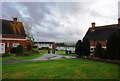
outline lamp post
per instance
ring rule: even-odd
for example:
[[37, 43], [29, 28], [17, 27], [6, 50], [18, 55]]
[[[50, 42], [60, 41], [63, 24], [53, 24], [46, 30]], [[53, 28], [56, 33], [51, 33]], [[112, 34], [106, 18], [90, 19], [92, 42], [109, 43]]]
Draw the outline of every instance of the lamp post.
[[[37, 45], [37, 49], [39, 49], [39, 40], [38, 38]], [[39, 35], [39, 32], [37, 32], [37, 35]]]

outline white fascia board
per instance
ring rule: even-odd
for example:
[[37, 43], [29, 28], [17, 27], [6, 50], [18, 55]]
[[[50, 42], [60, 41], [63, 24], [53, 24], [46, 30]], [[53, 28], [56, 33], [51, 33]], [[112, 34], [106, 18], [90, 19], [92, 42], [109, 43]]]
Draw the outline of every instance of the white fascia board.
[[27, 39], [22, 39], [10, 38], [0, 38], [0, 40], [25, 40]]

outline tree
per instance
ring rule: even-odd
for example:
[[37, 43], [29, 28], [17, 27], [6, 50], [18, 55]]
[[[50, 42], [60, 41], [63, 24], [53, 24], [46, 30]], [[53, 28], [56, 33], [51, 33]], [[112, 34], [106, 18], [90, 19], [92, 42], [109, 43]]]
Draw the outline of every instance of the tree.
[[100, 42], [97, 42], [96, 47], [94, 53], [95, 57], [101, 57], [102, 53], [103, 53], [102, 50], [102, 46]]
[[27, 44], [27, 50], [30, 51], [32, 50], [32, 45], [31, 44]]
[[120, 51], [120, 28], [119, 30], [115, 32], [108, 38], [107, 45], [107, 58], [113, 60], [120, 60], [120, 53], [119, 55]]
[[82, 55], [82, 44], [81, 40], [78, 40], [78, 42], [76, 44], [75, 52], [78, 56], [79, 57], [83, 56]]
[[88, 39], [83, 39], [83, 55], [85, 56], [89, 56], [90, 54], [90, 43]]
[[23, 19], [23, 23], [25, 31], [27, 35], [27, 39], [30, 40], [34, 41], [34, 38], [31, 31], [32, 27], [33, 26], [29, 25], [31, 24], [25, 21], [27, 20]]

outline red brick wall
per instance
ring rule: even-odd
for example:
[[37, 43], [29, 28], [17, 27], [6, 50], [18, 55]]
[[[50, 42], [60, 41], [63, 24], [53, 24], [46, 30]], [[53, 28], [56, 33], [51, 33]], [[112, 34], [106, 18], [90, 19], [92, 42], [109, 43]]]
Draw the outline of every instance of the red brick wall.
[[[1, 42], [6, 44], [5, 47], [5, 49], [6, 47], [5, 52], [9, 52], [11, 49], [12, 47], [13, 49], [13, 43], [18, 43], [23, 45], [24, 52], [25, 51], [27, 51], [27, 44], [31, 44], [32, 46], [32, 41], [28, 40], [4, 40]], [[7, 45], [9, 42], [9, 47], [7, 47]]]
[[99, 42], [102, 44], [102, 47], [106, 47], [106, 40], [90, 40], [90, 46], [96, 46], [96, 43]]

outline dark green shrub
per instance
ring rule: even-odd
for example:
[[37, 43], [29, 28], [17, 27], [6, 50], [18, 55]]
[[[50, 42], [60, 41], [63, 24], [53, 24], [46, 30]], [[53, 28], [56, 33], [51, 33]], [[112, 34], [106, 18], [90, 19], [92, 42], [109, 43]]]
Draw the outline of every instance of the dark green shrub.
[[107, 45], [107, 58], [113, 60], [120, 60], [120, 53], [119, 55], [120, 51], [120, 29], [117, 29], [119, 30], [115, 32], [108, 38]]
[[37, 49], [32, 49], [31, 53], [32, 51], [32, 54], [38, 54], [39, 52], [39, 50]]
[[66, 54], [68, 54], [68, 51], [66, 49]]
[[85, 56], [89, 56], [90, 54], [90, 43], [88, 39], [83, 39], [83, 55]]
[[107, 59], [107, 56], [106, 49], [102, 49], [102, 54], [99, 56], [103, 59]]
[[76, 53], [78, 57], [81, 57], [82, 55], [82, 44], [81, 40], [77, 40], [79, 41], [76, 43], [75, 53]]
[[27, 44], [27, 49], [28, 51], [32, 50], [32, 45], [31, 44]]
[[23, 46], [21, 44], [17, 46], [16, 51], [17, 54], [22, 54], [23, 52]]
[[16, 47], [12, 47], [14, 48], [11, 48], [10, 53], [16, 53]]
[[102, 46], [100, 42], [97, 42], [96, 47], [94, 53], [95, 57], [100, 57], [102, 53], [102, 49], [103, 51]]
[[25, 56], [29, 56], [32, 55], [32, 52], [30, 51], [29, 52], [25, 52], [21, 55]]

